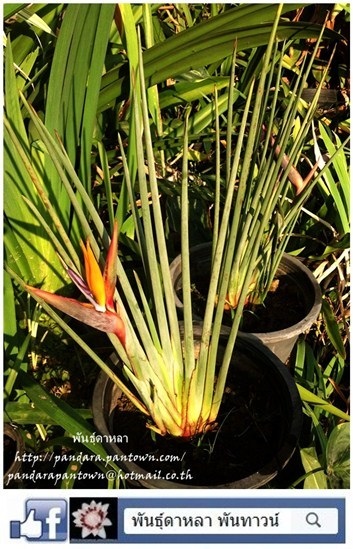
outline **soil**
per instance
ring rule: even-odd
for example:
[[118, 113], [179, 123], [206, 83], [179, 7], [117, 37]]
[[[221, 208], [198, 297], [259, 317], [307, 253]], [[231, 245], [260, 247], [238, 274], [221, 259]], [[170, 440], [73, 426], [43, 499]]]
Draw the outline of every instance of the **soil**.
[[[154, 461], [140, 459], [132, 460], [143, 469], [152, 472], [159, 471], [162, 478], [168, 473], [174, 473], [176, 482], [200, 486], [213, 486], [230, 483], [247, 477], [257, 472], [272, 462], [271, 467], [266, 472], [274, 475], [282, 467], [276, 462], [276, 457], [290, 429], [291, 411], [288, 419], [288, 402], [285, 402], [283, 383], [279, 386], [272, 381], [267, 368], [262, 364], [256, 365], [256, 372], [246, 364], [240, 361], [240, 366], [235, 365], [229, 372], [227, 384], [215, 429], [189, 441], [157, 435], [146, 427], [146, 417], [135, 409], [124, 395], [119, 394], [116, 403], [116, 407], [111, 417], [111, 434], [127, 435], [128, 443], [118, 445], [125, 455], [131, 453], [135, 456], [154, 456]], [[180, 460], [171, 462], [159, 461], [160, 456], [173, 456]]]
[[305, 317], [308, 312], [308, 308], [301, 300], [302, 293], [297, 285], [287, 276], [280, 276], [274, 281], [279, 284], [274, 284], [275, 289], [269, 291], [263, 304], [255, 305], [248, 305], [244, 308], [241, 328], [244, 332], [253, 333], [270, 332], [285, 329], [297, 323]]
[[[257, 333], [272, 332], [290, 327], [302, 320], [306, 315], [310, 309], [307, 304], [302, 302], [302, 292], [299, 286], [295, 283], [291, 277], [283, 275], [278, 277], [274, 280], [273, 289], [268, 292], [264, 303], [248, 305], [244, 307], [240, 329], [244, 332], [251, 333]], [[191, 288], [192, 296], [192, 304], [194, 313], [197, 317], [202, 319], [204, 315], [206, 303], [208, 286], [204, 280], [196, 278]], [[223, 321], [224, 324], [231, 325], [231, 312], [225, 310]], [[178, 290], [177, 294], [180, 300], [182, 300], [182, 290]]]

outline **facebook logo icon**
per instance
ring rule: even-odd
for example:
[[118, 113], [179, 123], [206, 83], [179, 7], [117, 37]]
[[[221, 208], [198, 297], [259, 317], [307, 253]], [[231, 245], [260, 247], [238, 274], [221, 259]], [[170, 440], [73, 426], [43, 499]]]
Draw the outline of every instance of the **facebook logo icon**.
[[24, 537], [29, 541], [62, 541], [66, 540], [67, 534], [67, 504], [65, 500], [59, 499], [47, 500], [33, 499], [26, 500], [25, 511], [25, 519], [23, 522], [17, 521], [10, 521], [10, 538], [17, 538]]

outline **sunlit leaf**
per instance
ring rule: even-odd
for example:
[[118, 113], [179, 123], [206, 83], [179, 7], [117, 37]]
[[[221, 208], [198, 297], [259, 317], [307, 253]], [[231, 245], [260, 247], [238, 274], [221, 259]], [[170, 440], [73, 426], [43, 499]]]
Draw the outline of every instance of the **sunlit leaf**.
[[314, 447], [309, 447], [300, 449], [300, 454], [303, 466], [306, 473], [309, 473], [306, 477], [304, 483], [304, 489], [327, 489], [327, 480], [324, 471], [318, 471], [311, 473], [322, 466], [321, 465]]
[[327, 470], [330, 486], [332, 488], [339, 488], [348, 489], [350, 486], [350, 427], [349, 423], [341, 423], [334, 428], [329, 437], [326, 450]]

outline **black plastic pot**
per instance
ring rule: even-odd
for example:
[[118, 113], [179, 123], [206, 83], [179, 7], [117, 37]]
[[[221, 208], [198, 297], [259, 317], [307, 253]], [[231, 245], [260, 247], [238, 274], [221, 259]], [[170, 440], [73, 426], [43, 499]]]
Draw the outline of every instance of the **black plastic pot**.
[[[321, 310], [322, 297], [319, 284], [309, 269], [299, 260], [288, 254], [284, 254], [277, 272], [277, 276], [284, 277], [294, 287], [303, 310], [302, 316], [292, 325], [270, 331], [256, 330], [251, 332], [283, 362], [287, 361], [300, 334], [305, 333], [314, 324]], [[190, 249], [191, 283], [197, 279], [204, 278], [206, 287], [208, 285], [210, 266], [210, 242], [196, 246]], [[182, 283], [181, 256], [177, 256], [170, 265], [170, 270], [173, 282], [176, 306], [182, 311], [183, 304], [178, 296]], [[196, 314], [195, 319], [202, 320]], [[282, 304], [285, 311], [286, 304]]]
[[[137, 412], [127, 412], [120, 409], [122, 393], [108, 376], [101, 372], [94, 390], [92, 406], [95, 426], [103, 438], [103, 443], [117, 465], [129, 475], [128, 486], [133, 487], [172, 489], [221, 488], [257, 489], [269, 482], [283, 469], [294, 453], [301, 430], [302, 418], [302, 405], [296, 386], [288, 370], [273, 353], [250, 335], [242, 335], [237, 342], [228, 377], [224, 400], [228, 405], [220, 410], [217, 420], [220, 429], [203, 440], [201, 447], [193, 441], [187, 442], [160, 436], [154, 441], [151, 432], [146, 426], [146, 416]], [[161, 456], [183, 457], [182, 463], [158, 461]], [[124, 445], [112, 442], [119, 434], [121, 440], [128, 436], [129, 443]], [[141, 456], [153, 456], [153, 462], [146, 464], [146, 457], [140, 461]], [[206, 453], [213, 447], [212, 457]]]

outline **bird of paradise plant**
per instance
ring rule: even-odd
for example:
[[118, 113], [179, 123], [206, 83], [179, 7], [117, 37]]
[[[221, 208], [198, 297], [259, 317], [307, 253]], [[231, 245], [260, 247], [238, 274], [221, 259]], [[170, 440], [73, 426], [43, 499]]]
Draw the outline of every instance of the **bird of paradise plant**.
[[[252, 86], [248, 94], [253, 98], [252, 115], [248, 121], [249, 127], [245, 140], [240, 130], [236, 147], [233, 153], [231, 138], [228, 132], [226, 147], [226, 199], [222, 206], [219, 199], [215, 201], [215, 225], [212, 250], [216, 250], [219, 236], [218, 221], [223, 211], [231, 207], [234, 211], [229, 218], [228, 237], [228, 246], [231, 250], [232, 262], [224, 272], [221, 292], [226, 292], [226, 309], [237, 309], [243, 288], [247, 288], [246, 303], [262, 303], [274, 280], [276, 272], [303, 206], [313, 188], [326, 170], [318, 171], [318, 165], [325, 165], [320, 155], [307, 169], [306, 175], [302, 176], [297, 166], [302, 159], [304, 150], [311, 141], [313, 151], [315, 140], [315, 114], [320, 91], [325, 81], [328, 68], [323, 73], [314, 98], [311, 104], [305, 104], [301, 98], [320, 44], [321, 34], [313, 51], [301, 68], [291, 87], [287, 89], [283, 79], [285, 48], [279, 50], [276, 43], [266, 52], [263, 69], [257, 87]], [[229, 90], [229, 106], [227, 122], [227, 131], [234, 126], [232, 105], [233, 85]], [[216, 167], [216, 195], [220, 196], [220, 170], [219, 163]], [[237, 188], [234, 193], [234, 181]], [[309, 139], [311, 130], [313, 138]], [[238, 123], [238, 115], [234, 117]]]
[[[142, 59], [140, 55], [139, 73], [136, 77], [133, 109], [137, 143], [144, 137], [149, 180], [146, 179], [145, 153], [142, 147], [136, 147], [138, 174], [139, 210], [121, 140], [120, 143], [127, 187], [129, 192], [138, 239], [147, 279], [151, 281], [151, 296], [146, 296], [141, 283], [136, 276], [137, 296], [117, 254], [118, 227], [115, 221], [104, 269], [102, 271], [92, 250], [93, 242], [81, 244], [84, 260], [85, 276], [65, 264], [66, 272], [90, 303], [85, 303], [26, 285], [27, 291], [46, 307], [51, 306], [87, 324], [110, 334], [113, 343], [122, 361], [122, 376], [113, 376], [116, 382], [142, 411], [149, 416], [148, 427], [163, 435], [167, 433], [177, 437], [190, 438], [214, 427], [223, 389], [219, 381], [215, 387], [216, 360], [220, 333], [211, 328], [210, 322], [204, 327], [199, 350], [195, 354], [194, 333], [190, 298], [188, 311], [184, 316], [184, 332], [182, 336], [177, 311], [175, 306], [156, 174], [143, 73]], [[188, 218], [187, 121], [186, 123], [183, 157], [182, 225], [187, 228]], [[28, 106], [33, 120], [47, 143], [49, 138], [44, 127]], [[186, 262], [189, 252], [187, 229], [183, 235], [183, 254]], [[184, 274], [185, 289], [190, 286], [189, 272], [185, 267]], [[124, 376], [135, 386], [135, 395], [127, 386]], [[118, 275], [122, 296], [115, 289], [115, 283]], [[228, 351], [228, 364], [232, 354], [233, 344]], [[222, 379], [224, 386], [227, 366], [226, 362]], [[83, 192], [79, 182], [75, 180], [79, 190]], [[222, 257], [219, 253], [218, 263], [220, 267]], [[53, 147], [57, 150], [56, 144], [50, 140]], [[95, 224], [100, 224], [96, 215]], [[185, 302], [189, 297], [185, 291]]]
[[[48, 235], [57, 248], [69, 276], [87, 299], [88, 303], [52, 294], [42, 289], [26, 286], [27, 291], [70, 333], [68, 325], [53, 312], [53, 307], [91, 326], [108, 333], [121, 362], [119, 372], [113, 372], [96, 357], [95, 359], [146, 417], [148, 427], [162, 435], [168, 434], [187, 439], [215, 428], [237, 335], [243, 307], [247, 297], [249, 280], [245, 280], [238, 297], [238, 305], [222, 357], [219, 353], [223, 314], [228, 297], [224, 274], [229, 272], [234, 259], [234, 247], [228, 245], [232, 235], [228, 227], [236, 227], [238, 209], [233, 207], [234, 182], [239, 163], [241, 148], [239, 144], [234, 154], [233, 169], [230, 174], [226, 201], [220, 221], [213, 257], [211, 279], [202, 331], [196, 345], [190, 291], [189, 239], [188, 222], [188, 112], [185, 121], [181, 194], [182, 262], [184, 317], [181, 331], [175, 301], [169, 263], [151, 133], [141, 50], [139, 50], [138, 72], [132, 72], [134, 149], [131, 153], [135, 156], [137, 167], [137, 183], [130, 172], [121, 139], [119, 141], [126, 184], [135, 225], [136, 236], [148, 285], [148, 293], [137, 275], [132, 283], [117, 252], [118, 228], [116, 221], [112, 227], [112, 236], [110, 241], [102, 222], [67, 157], [60, 141], [53, 138], [28, 104], [23, 100], [35, 127], [62, 178], [63, 184], [69, 193], [75, 187], [86, 207], [85, 212], [74, 195], [70, 194], [74, 209], [81, 222], [87, 241], [81, 247], [84, 259], [84, 270], [64, 255], [51, 228], [46, 226]], [[253, 131], [257, 113], [251, 110], [252, 91], [247, 98], [241, 120], [238, 138], [240, 143], [246, 137], [250, 122], [249, 139]], [[271, 34], [262, 69], [261, 85], [271, 67], [271, 58], [276, 40], [276, 30], [280, 16], [279, 9]], [[87, 209], [97, 233], [108, 250], [104, 268], [100, 268], [100, 251], [85, 214]], [[251, 257], [249, 264], [250, 275], [257, 263], [256, 257]], [[259, 86], [257, 94], [261, 95], [265, 91]], [[279, 153], [278, 164], [282, 163], [283, 155]]]

